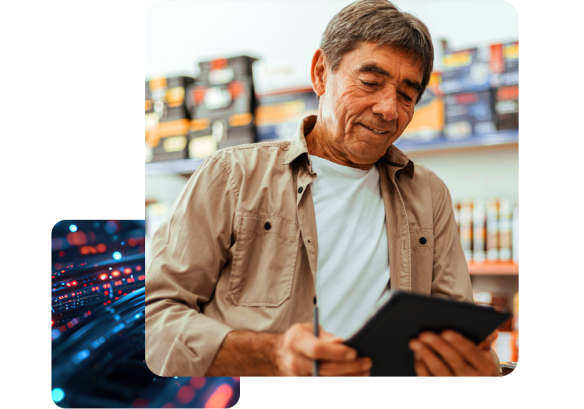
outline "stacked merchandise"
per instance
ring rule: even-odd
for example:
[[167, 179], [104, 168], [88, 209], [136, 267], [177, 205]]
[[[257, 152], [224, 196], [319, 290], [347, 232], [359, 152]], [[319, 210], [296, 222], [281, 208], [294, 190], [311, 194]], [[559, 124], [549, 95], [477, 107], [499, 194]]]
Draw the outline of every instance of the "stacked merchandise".
[[312, 88], [302, 88], [291, 90], [276, 92], [258, 96], [258, 106], [256, 114], [257, 132], [257, 140], [260, 141], [290, 139], [293, 135], [299, 124], [303, 118], [309, 115], [316, 115], [318, 112], [318, 100], [315, 93]]
[[252, 71], [252, 64], [257, 59], [247, 56], [240, 56], [231, 58], [200, 62], [200, 74], [196, 81], [187, 91], [187, 103], [193, 119], [190, 125], [190, 130], [188, 152], [190, 158], [197, 159], [204, 158], [216, 150], [241, 144], [252, 143], [256, 141], [256, 128], [255, 121], [256, 101]]
[[502, 44], [494, 44], [487, 48], [475, 48], [464, 50], [447, 52], [443, 58], [443, 65], [442, 80], [440, 86], [442, 91], [446, 94], [444, 98], [445, 103], [444, 134], [447, 139], [460, 140], [490, 134], [500, 130], [518, 128], [518, 42]]
[[454, 212], [459, 230], [461, 242], [467, 261], [479, 264], [486, 261], [507, 263], [512, 262], [518, 263], [517, 250], [518, 224], [518, 207], [511, 204], [510, 200], [503, 198], [492, 198], [485, 202], [481, 200], [466, 200], [454, 204]]
[[191, 77], [179, 76], [175, 77], [156, 77], [146, 81], [145, 98], [146, 145], [145, 162], [154, 162], [185, 159], [187, 155], [187, 143], [189, 120], [190, 116], [185, 105], [185, 89], [195, 80]]

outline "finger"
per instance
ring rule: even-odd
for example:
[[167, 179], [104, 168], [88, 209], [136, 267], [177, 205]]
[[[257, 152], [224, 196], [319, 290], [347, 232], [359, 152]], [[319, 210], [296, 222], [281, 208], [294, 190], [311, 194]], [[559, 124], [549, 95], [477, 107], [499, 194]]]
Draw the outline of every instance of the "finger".
[[313, 361], [299, 354], [288, 353], [283, 359], [283, 365], [284, 371], [287, 375], [298, 376], [307, 376], [312, 375], [313, 369]]
[[447, 341], [443, 340], [440, 336], [430, 332], [425, 332], [420, 335], [418, 339], [424, 343], [437, 353], [455, 375], [460, 376], [468, 376], [472, 375], [473, 369], [464, 359], [459, 352], [450, 346]]
[[484, 340], [479, 344], [479, 348], [486, 350], [490, 350], [492, 343], [494, 342], [498, 335], [498, 331], [496, 330], [492, 333]]
[[414, 365], [417, 376], [430, 376], [430, 373], [428, 369], [421, 358], [416, 354], [414, 356]]
[[319, 362], [319, 375], [326, 376], [352, 376], [358, 373], [362, 373], [370, 370], [372, 364], [370, 359], [364, 357], [355, 360], [346, 362], [330, 361], [324, 361]]
[[441, 360], [435, 352], [422, 342], [415, 339], [410, 341], [409, 346], [420, 358], [424, 363], [428, 369], [431, 375], [438, 376], [451, 376], [453, 375], [451, 371], [447, 365]]
[[345, 341], [341, 338], [335, 335], [322, 329], [322, 326], [319, 326], [319, 338], [328, 342], [341, 343]]
[[296, 352], [303, 354], [306, 357], [310, 359], [340, 361], [351, 361], [357, 359], [357, 354], [356, 350], [343, 344], [328, 342], [315, 337], [311, 334], [307, 334], [299, 339], [293, 346]]
[[467, 361], [477, 370], [482, 370], [487, 366], [491, 366], [492, 363], [489, 352], [481, 349], [471, 341], [457, 332], [450, 330], [446, 330], [441, 334], [443, 339], [444, 339], [449, 343], [451, 347], [458, 351], [463, 357]]

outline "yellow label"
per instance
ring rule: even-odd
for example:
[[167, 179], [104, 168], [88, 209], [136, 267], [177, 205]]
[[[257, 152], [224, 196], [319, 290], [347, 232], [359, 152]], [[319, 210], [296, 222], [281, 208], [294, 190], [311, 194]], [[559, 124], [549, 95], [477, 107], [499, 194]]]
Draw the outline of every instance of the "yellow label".
[[176, 107], [182, 105], [184, 101], [185, 91], [183, 87], [176, 87], [174, 88], [168, 89], [166, 92], [166, 96], [167, 102], [169, 107]]
[[201, 159], [206, 157], [217, 150], [217, 145], [216, 140], [210, 135], [206, 136], [199, 137], [192, 139], [189, 143], [189, 157], [195, 159]]
[[190, 130], [193, 131], [198, 131], [206, 129], [209, 127], [210, 123], [209, 119], [205, 118], [201, 118], [199, 119], [195, 119], [191, 120], [190, 126]]
[[472, 56], [470, 52], [466, 51], [467, 52], [461, 52], [450, 54], [443, 56], [443, 63], [445, 67], [452, 68], [468, 65], [472, 62]]
[[230, 116], [228, 121], [230, 126], [234, 127], [248, 125], [252, 120], [252, 114], [248, 112], [247, 113], [237, 114]]
[[270, 105], [260, 105], [256, 112], [256, 123], [259, 125], [264, 125], [274, 123], [284, 122], [303, 112], [305, 108], [305, 104], [303, 100], [294, 100], [292, 101]]
[[505, 58], [510, 59], [517, 59], [518, 57], [519, 50], [518, 42], [517, 44], [513, 44], [507, 45], [504, 48], [504, 54]]
[[145, 100], [145, 111], [149, 111], [152, 107], [152, 100]]
[[166, 77], [155, 77], [149, 80], [150, 89], [153, 90], [162, 88], [166, 88], [167, 84]]
[[171, 137], [164, 138], [163, 143], [163, 149], [167, 152], [175, 152], [182, 151], [186, 147], [187, 141], [186, 136], [175, 136]]

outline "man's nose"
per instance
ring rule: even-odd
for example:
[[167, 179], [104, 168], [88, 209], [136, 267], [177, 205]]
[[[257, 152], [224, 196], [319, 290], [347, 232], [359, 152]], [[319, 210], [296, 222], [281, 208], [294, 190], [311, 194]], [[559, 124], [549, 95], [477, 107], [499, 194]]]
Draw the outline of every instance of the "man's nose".
[[374, 114], [380, 114], [385, 121], [392, 121], [398, 118], [397, 105], [397, 94], [395, 89], [388, 89], [384, 92], [379, 94], [377, 100], [371, 109]]

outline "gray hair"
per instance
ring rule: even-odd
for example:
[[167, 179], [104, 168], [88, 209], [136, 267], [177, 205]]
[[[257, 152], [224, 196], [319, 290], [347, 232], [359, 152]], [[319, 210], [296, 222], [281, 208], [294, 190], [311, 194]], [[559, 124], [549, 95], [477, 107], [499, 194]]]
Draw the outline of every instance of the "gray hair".
[[378, 46], [384, 46], [394, 48], [404, 52], [422, 65], [423, 70], [422, 89], [416, 101], [416, 104], [420, 99], [429, 82], [433, 66], [434, 53], [431, 36], [426, 25], [416, 17], [408, 13], [402, 12], [388, 0], [359, 0], [347, 6], [334, 16], [328, 24], [322, 38], [320, 46], [327, 58], [330, 68], [334, 73], [340, 64], [343, 55], [357, 48], [361, 42], [376, 42]]

